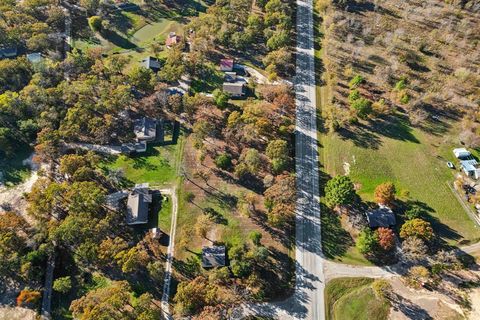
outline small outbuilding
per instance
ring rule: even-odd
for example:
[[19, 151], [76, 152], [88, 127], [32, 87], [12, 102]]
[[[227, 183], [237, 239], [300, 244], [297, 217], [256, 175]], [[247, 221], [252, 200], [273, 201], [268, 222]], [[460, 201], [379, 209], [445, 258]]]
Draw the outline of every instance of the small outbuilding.
[[471, 158], [472, 156], [472, 154], [465, 148], [457, 148], [453, 150], [453, 152], [456, 158], [462, 160], [467, 160]]
[[170, 48], [180, 43], [181, 41], [181, 37], [179, 36], [174, 32], [170, 32], [167, 38], [165, 43], [167, 48]]
[[223, 85], [223, 91], [227, 93], [232, 97], [237, 98], [245, 96], [246, 93], [245, 88], [245, 82], [242, 82], [239, 81], [235, 82], [224, 82]]
[[232, 59], [221, 59], [220, 62], [220, 70], [224, 72], [232, 72], [234, 68], [234, 60]]
[[36, 64], [41, 62], [43, 58], [42, 54], [38, 52], [34, 53], [31, 53], [26, 55], [28, 61], [32, 64]]
[[392, 210], [388, 207], [383, 205], [379, 205], [379, 207], [373, 210], [366, 212], [366, 217], [370, 228], [377, 228], [381, 227], [390, 228], [396, 226], [396, 220], [395, 215]]
[[203, 247], [202, 250], [202, 266], [203, 268], [207, 268], [222, 267], [226, 265], [226, 250], [225, 246], [212, 246], [208, 247]]
[[160, 62], [157, 58], [151, 57], [150, 56], [145, 58], [144, 58], [141, 63], [142, 66], [146, 68], [151, 70], [156, 73], [160, 71], [162, 66]]
[[460, 161], [460, 165], [462, 169], [466, 175], [475, 179], [479, 179], [480, 177], [480, 166], [478, 162], [474, 159], [473, 158], [469, 160], [464, 160]]

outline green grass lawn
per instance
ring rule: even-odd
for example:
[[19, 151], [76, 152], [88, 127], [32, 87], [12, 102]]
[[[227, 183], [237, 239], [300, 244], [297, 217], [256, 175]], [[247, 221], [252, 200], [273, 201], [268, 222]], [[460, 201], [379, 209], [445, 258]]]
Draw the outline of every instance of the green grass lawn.
[[321, 160], [325, 172], [332, 176], [345, 173], [344, 164], [348, 163], [350, 167], [350, 176], [354, 182], [358, 184], [358, 193], [364, 200], [372, 201], [375, 187], [379, 184], [390, 180], [396, 185], [398, 193], [403, 200], [409, 199], [421, 202], [429, 209], [432, 223], [436, 232], [450, 244], [464, 243], [477, 240], [480, 236], [480, 232], [467, 215], [447, 184], [453, 181], [453, 171], [447, 168], [444, 157], [441, 151], [449, 149], [454, 146], [446, 142], [444, 136], [434, 136], [419, 129], [409, 127], [403, 120], [399, 120], [397, 115], [397, 120], [373, 125], [372, 127], [366, 127], [352, 133], [342, 134], [332, 133], [321, 135], [320, 140], [322, 145]]
[[154, 146], [149, 145], [146, 153], [131, 156], [123, 155], [117, 156], [112, 158], [108, 161], [104, 162], [101, 166], [107, 169], [122, 169], [127, 180], [132, 183], [142, 183], [146, 182], [152, 185], [162, 185], [172, 183], [176, 180], [176, 169], [178, 158], [178, 154], [181, 149], [182, 139], [181, 137], [176, 145], [158, 146]]
[[171, 224], [172, 210], [172, 199], [170, 196], [164, 195], [163, 198], [161, 208], [158, 214], [156, 225], [161, 230], [167, 233], [171, 232], [170, 231]]
[[29, 167], [22, 164], [23, 160], [27, 159], [30, 156], [31, 150], [23, 150], [16, 153], [15, 157], [7, 159], [0, 159], [0, 171], [3, 175], [3, 181], [4, 185], [8, 187], [12, 187], [25, 181], [30, 175], [31, 171]]
[[388, 318], [389, 311], [390, 307], [388, 303], [380, 300], [376, 298], [373, 291], [370, 286], [374, 280], [370, 278], [339, 278], [331, 280], [327, 284], [325, 290], [326, 320], [383, 320]]

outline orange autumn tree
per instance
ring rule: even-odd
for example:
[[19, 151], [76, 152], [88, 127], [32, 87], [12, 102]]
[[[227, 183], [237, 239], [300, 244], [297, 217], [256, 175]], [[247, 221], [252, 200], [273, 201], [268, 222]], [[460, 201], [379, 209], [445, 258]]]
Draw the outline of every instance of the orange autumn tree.
[[377, 230], [379, 242], [380, 247], [384, 249], [385, 250], [389, 250], [394, 247], [395, 243], [395, 237], [394, 233], [391, 229], [387, 228], [380, 227]]
[[40, 300], [41, 294], [39, 291], [25, 289], [21, 291], [16, 300], [17, 304], [17, 306], [21, 306], [30, 304], [34, 304]]
[[390, 205], [394, 202], [396, 190], [394, 184], [390, 182], [386, 182], [379, 185], [375, 188], [374, 195], [375, 201], [380, 204], [386, 205]]

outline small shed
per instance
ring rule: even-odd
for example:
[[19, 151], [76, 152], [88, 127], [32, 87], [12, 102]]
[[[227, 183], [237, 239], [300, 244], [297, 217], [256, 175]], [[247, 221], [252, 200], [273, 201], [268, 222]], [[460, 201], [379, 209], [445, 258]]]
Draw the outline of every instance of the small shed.
[[472, 177], [476, 179], [480, 179], [480, 167], [478, 163], [475, 159], [472, 159], [468, 160], [464, 160], [460, 161], [461, 167], [464, 172], [467, 176]]
[[170, 32], [167, 38], [165, 43], [168, 48], [170, 48], [180, 43], [181, 41], [181, 37], [179, 36], [174, 32]]
[[31, 53], [26, 55], [28, 61], [32, 64], [36, 64], [41, 62], [43, 58], [42, 54], [38, 52], [34, 53]]
[[121, 152], [124, 154], [141, 153], [146, 152], [147, 148], [147, 143], [144, 141], [140, 142], [132, 143], [123, 143], [121, 146]]
[[245, 96], [246, 92], [245, 91], [245, 83], [243, 82], [224, 82], [223, 85], [223, 91], [227, 93], [232, 97], [241, 97]]
[[220, 62], [220, 70], [225, 72], [229, 72], [233, 71], [234, 65], [234, 60], [232, 59], [221, 59]]
[[225, 246], [212, 246], [208, 247], [203, 247], [202, 250], [202, 266], [203, 268], [207, 268], [222, 267], [226, 265], [226, 250]]
[[384, 227], [388, 228], [392, 227], [396, 225], [396, 220], [395, 215], [392, 210], [388, 207], [383, 205], [379, 205], [379, 207], [373, 210], [366, 212], [366, 217], [370, 228], [375, 228]]
[[155, 73], [160, 71], [162, 66], [160, 62], [157, 58], [151, 57], [150, 56], [145, 58], [144, 58], [141, 63], [142, 66], [153, 71]]

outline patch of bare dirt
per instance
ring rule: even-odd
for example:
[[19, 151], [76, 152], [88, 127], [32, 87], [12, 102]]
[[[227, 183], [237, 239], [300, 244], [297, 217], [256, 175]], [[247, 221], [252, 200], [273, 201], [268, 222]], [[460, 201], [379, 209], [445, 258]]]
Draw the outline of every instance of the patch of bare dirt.
[[393, 300], [392, 307], [389, 319], [394, 320], [421, 319], [464, 319], [464, 312], [451, 298], [443, 294], [434, 291], [420, 290], [407, 288], [400, 278], [394, 278], [391, 282], [395, 296]]
[[29, 309], [17, 307], [0, 307], [0, 320], [35, 320], [37, 315], [35, 311]]

